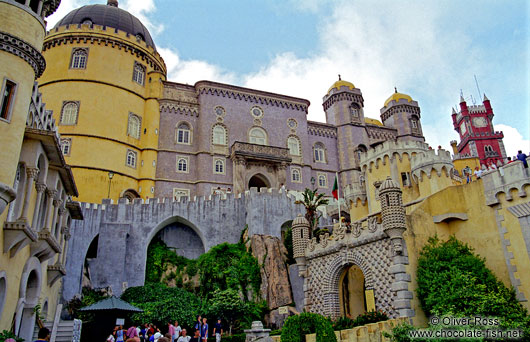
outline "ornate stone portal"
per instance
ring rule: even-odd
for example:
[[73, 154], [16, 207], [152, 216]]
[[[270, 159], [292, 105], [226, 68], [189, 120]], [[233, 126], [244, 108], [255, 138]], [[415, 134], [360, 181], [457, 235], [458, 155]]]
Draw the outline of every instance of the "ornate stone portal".
[[231, 148], [231, 158], [233, 162], [233, 176], [234, 192], [239, 193], [249, 189], [249, 183], [253, 177], [257, 177], [260, 181], [264, 183], [264, 187], [270, 187], [279, 188], [281, 184], [286, 184], [286, 169], [292, 160], [289, 156], [289, 149], [285, 148], [262, 145], [240, 142], [235, 142]]

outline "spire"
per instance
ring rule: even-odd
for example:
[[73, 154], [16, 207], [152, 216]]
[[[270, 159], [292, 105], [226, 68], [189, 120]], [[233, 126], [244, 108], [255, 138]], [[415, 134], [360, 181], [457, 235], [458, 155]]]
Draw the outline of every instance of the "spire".
[[463, 96], [461, 94], [460, 97], [460, 103], [466, 102], [465, 101], [465, 100]]
[[394, 87], [395, 91], [395, 93], [399, 92], [397, 91], [397, 87]]
[[455, 108], [453, 106], [452, 109], [452, 114], [456, 114]]
[[107, 3], [108, 6], [118, 7], [118, 0], [108, 0]]
[[489, 101], [489, 100], [484, 92], [484, 96], [483, 101]]

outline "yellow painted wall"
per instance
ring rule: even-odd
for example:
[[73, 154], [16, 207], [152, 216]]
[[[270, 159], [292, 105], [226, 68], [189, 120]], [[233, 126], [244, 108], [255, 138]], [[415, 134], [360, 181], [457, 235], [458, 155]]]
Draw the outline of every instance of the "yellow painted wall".
[[[457, 159], [453, 161], [454, 166], [456, 170], [458, 170], [459, 173], [462, 178], [463, 176], [462, 170], [467, 166], [468, 166], [472, 169], [472, 173], [473, 172], [475, 171], [475, 167], [477, 167], [481, 168], [480, 162], [479, 158], [465, 158], [461, 159]], [[473, 173], [473, 175], [471, 179], [476, 180], [476, 178]]]
[[[46, 59], [55, 61], [39, 80], [44, 99], [48, 108], [53, 110], [55, 119], [59, 122], [63, 101], [80, 101], [78, 120], [76, 125], [59, 125], [59, 131], [63, 138], [72, 138], [71, 153], [65, 159], [72, 167], [80, 195], [77, 199], [86, 202], [100, 203], [103, 198], [107, 198], [109, 187], [108, 171], [113, 171], [115, 175], [111, 183], [110, 197], [116, 201], [128, 188], [138, 191], [141, 185], [143, 198], [152, 197], [150, 189], [154, 184], [157, 156], [159, 120], [159, 109], [158, 100], [162, 95], [163, 87], [162, 82], [165, 78], [165, 66], [158, 53], [133, 37], [126, 37], [124, 32], [115, 33], [113, 29], [102, 30], [101, 26], [89, 27], [83, 24], [82, 28], [69, 28], [61, 27], [58, 31], [54, 30], [46, 37], [46, 42], [65, 37], [74, 37], [89, 34], [94, 37], [106, 39], [138, 49], [147, 54], [156, 61], [158, 71], [145, 60], [125, 49], [115, 46], [81, 41], [49, 47], [43, 53]], [[70, 69], [70, 60], [73, 49], [80, 47], [89, 49], [86, 69]], [[141, 131], [139, 139], [127, 135], [129, 113], [133, 113], [141, 117]], [[147, 68], [144, 85], [133, 82], [133, 68], [136, 61]], [[126, 154], [128, 149], [137, 152], [136, 168], [126, 166]]]

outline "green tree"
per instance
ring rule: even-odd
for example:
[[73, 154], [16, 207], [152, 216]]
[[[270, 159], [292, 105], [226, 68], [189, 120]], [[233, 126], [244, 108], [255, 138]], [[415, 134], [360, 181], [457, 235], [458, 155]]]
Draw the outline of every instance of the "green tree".
[[305, 206], [306, 212], [305, 217], [310, 224], [311, 232], [314, 232], [318, 225], [318, 221], [322, 215], [317, 212], [317, 208], [323, 205], [327, 205], [329, 201], [324, 198], [324, 193], [318, 193], [317, 189], [313, 190], [306, 188], [302, 194], [304, 199], [296, 201], [297, 204], [301, 204]]
[[301, 342], [305, 341], [305, 335], [308, 334], [316, 333], [316, 342], [337, 342], [331, 321], [318, 314], [305, 312], [298, 315], [291, 316], [286, 320], [282, 329], [281, 338], [281, 342]]

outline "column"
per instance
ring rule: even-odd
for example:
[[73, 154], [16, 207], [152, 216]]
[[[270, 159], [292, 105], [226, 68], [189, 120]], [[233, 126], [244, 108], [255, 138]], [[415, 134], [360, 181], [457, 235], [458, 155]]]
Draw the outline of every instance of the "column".
[[65, 244], [65, 234], [67, 233], [67, 229], [64, 225], [65, 223], [65, 219], [66, 215], [65, 214], [67, 211], [64, 206], [61, 205], [58, 209], [59, 222], [58, 226], [58, 230], [60, 233], [60, 237], [58, 237], [59, 244], [61, 247], [61, 254], [57, 256], [57, 263], [60, 263], [63, 258], [64, 258], [66, 242]]
[[62, 251], [61, 260], [61, 265], [62, 263], [63, 267], [66, 267], [65, 262], [66, 257], [67, 253], [68, 246], [68, 242], [71, 236], [70, 231], [70, 227], [65, 227], [64, 238], [64, 243]]
[[58, 212], [60, 205], [61, 207], [62, 202], [61, 200], [53, 199], [53, 208], [54, 206], [52, 222], [51, 227], [52, 234], [57, 240], [60, 230], [60, 226], [58, 230], [56, 226], [58, 216]]
[[39, 16], [41, 16], [43, 5], [43, 0], [40, 0], [38, 6], [37, 13], [35, 13]]
[[43, 227], [37, 227], [40, 210], [40, 208], [42, 197], [43, 192], [46, 190], [46, 185], [43, 183], [37, 182], [36, 185], [37, 194], [35, 208], [32, 222], [32, 226], [34, 230], [41, 230], [39, 229]]
[[33, 183], [39, 172], [39, 168], [28, 168], [26, 169], [27, 177], [26, 188], [22, 210], [22, 213], [19, 219], [24, 221], [27, 222], [27, 216], [29, 208], [29, 203], [30, 201], [33, 188]]
[[47, 188], [46, 193], [48, 195], [46, 209], [47, 207], [46, 217], [45, 215], [44, 225], [43, 229], [47, 228], [51, 231], [52, 231], [51, 224], [51, 217], [53, 209], [53, 200], [57, 192], [57, 190], [52, 190], [48, 189]]
[[234, 193], [240, 193], [245, 191], [246, 187], [245, 181], [244, 177], [246, 168], [246, 163], [245, 159], [240, 157], [236, 157], [234, 161], [233, 180], [234, 180], [233, 184], [234, 188]]

